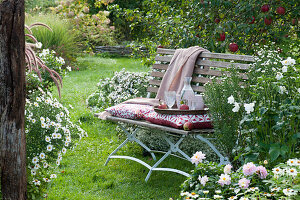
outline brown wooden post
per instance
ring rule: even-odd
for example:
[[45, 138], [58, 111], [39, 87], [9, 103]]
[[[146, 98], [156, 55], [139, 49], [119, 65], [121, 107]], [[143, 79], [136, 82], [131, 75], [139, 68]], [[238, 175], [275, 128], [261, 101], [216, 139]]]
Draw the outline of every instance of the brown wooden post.
[[21, 200], [26, 199], [27, 184], [26, 175], [26, 143], [24, 129], [25, 92], [25, 47], [24, 24], [24, 20], [25, 16], [24, 11], [24, 0], [0, 0], [0, 123], [0, 166], [1, 186], [2, 196], [4, 200]]

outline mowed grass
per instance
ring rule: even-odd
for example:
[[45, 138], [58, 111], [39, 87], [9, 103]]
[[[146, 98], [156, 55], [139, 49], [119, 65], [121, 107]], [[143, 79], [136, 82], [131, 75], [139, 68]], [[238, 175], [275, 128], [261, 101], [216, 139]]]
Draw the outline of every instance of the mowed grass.
[[[107, 58], [91, 57], [87, 57], [79, 58], [79, 63], [87, 69], [80, 71], [72, 71], [68, 76], [64, 78], [64, 83], [61, 101], [66, 105], [70, 104], [75, 108], [70, 110], [72, 118], [74, 122], [80, 120], [82, 128], [87, 131], [89, 137], [82, 139], [74, 150], [67, 152], [62, 161], [60, 168], [61, 174], [52, 182], [47, 191], [49, 200], [65, 199], [76, 200], [120, 199], [124, 200], [141, 199], [162, 199], [177, 198], [180, 192], [180, 185], [185, 180], [185, 176], [170, 172], [153, 172], [148, 182], [144, 182], [148, 169], [136, 162], [122, 159], [112, 159], [106, 167], [104, 164], [108, 156], [117, 146], [121, 144], [124, 138], [119, 138], [115, 130], [116, 125], [112, 123], [100, 120], [94, 117], [92, 112], [86, 106], [86, 98], [96, 89], [96, 85], [101, 77], [108, 77], [112, 76], [114, 71], [120, 71], [123, 67], [130, 71], [147, 71], [148, 69], [141, 65], [139, 61], [127, 58]], [[137, 145], [133, 143], [129, 143], [120, 150], [118, 154], [133, 156], [147, 161], [151, 165], [155, 164], [150, 157], [143, 157], [141, 148]], [[192, 165], [186, 161], [176, 158], [168, 158], [162, 167], [173, 167], [188, 171], [192, 169]], [[158, 157], [162, 156], [158, 154]]]

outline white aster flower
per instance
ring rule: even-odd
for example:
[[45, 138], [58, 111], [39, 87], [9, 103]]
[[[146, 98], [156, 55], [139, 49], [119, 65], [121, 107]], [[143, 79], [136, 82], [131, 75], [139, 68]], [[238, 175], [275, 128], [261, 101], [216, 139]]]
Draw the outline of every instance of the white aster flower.
[[59, 166], [60, 164], [60, 160], [56, 160], [56, 165]]
[[220, 194], [221, 192], [221, 190], [216, 190], [215, 192], [216, 194]]
[[41, 123], [41, 127], [44, 128], [48, 127], [47, 126], [47, 124], [45, 123]]
[[282, 68], [282, 72], [285, 73], [287, 72], [288, 68], [287, 66], [283, 66]]
[[240, 200], [250, 200], [246, 197], [241, 197]]
[[33, 182], [35, 185], [40, 185], [40, 181], [36, 179], [34, 179]]
[[36, 175], [36, 170], [31, 170], [31, 175], [34, 175], [32, 176]]
[[57, 138], [57, 134], [56, 133], [52, 133], [52, 139], [56, 139]]
[[296, 169], [294, 168], [289, 168], [291, 169], [286, 169], [287, 174], [291, 175], [292, 176], [297, 176], [298, 173]]
[[288, 93], [288, 92], [285, 86], [279, 86], [279, 93], [281, 94]]
[[51, 121], [47, 116], [46, 118], [46, 122], [49, 123]]
[[53, 145], [49, 144], [48, 146], [47, 144], [47, 151], [50, 151], [51, 152], [53, 148]]
[[45, 139], [46, 142], [51, 142], [51, 138], [48, 136], [46, 136]]
[[208, 194], [209, 192], [209, 190], [204, 190], [203, 192], [204, 194]]
[[228, 200], [232, 200], [233, 198], [233, 200], [238, 198], [236, 197], [238, 196], [232, 196], [228, 198]]
[[46, 182], [50, 182], [51, 180], [48, 178], [44, 178], [42, 179]]
[[281, 61], [282, 65], [286, 66], [287, 65], [295, 65], [295, 60], [290, 57], [289, 57], [285, 60]]
[[42, 159], [45, 159], [45, 153], [40, 153], [39, 157]]
[[275, 192], [273, 191], [278, 192], [280, 191], [280, 187], [274, 187], [276, 188], [272, 188], [271, 191], [271, 192]]
[[64, 146], [62, 149], [62, 153], [65, 154], [67, 150]]
[[69, 66], [68, 66], [65, 68], [69, 71], [72, 71], [72, 68]]
[[214, 199], [222, 199], [223, 197], [224, 196], [218, 195], [214, 195]]
[[247, 113], [248, 114], [249, 114], [254, 111], [254, 108], [255, 104], [253, 101], [252, 103], [246, 104], [247, 103], [244, 104], [245, 110]]
[[297, 159], [290, 159], [287, 161], [287, 165], [292, 166], [297, 166]]
[[39, 161], [38, 157], [37, 156], [33, 158], [32, 161], [34, 164], [38, 163]]
[[285, 189], [283, 189], [283, 193], [287, 196], [292, 196], [297, 194], [298, 193], [293, 190], [294, 189], [287, 188]]
[[36, 101], [41, 102], [41, 101], [40, 97], [36, 97]]
[[36, 169], [36, 170], [40, 168], [40, 165], [39, 164], [35, 164], [34, 169]]
[[297, 89], [298, 93], [300, 93], [300, 88]]
[[34, 102], [34, 106], [37, 107], [39, 107], [39, 104], [36, 102]]
[[56, 178], [57, 178], [57, 175], [55, 174], [51, 174], [50, 177], [51, 179]]
[[44, 117], [40, 117], [40, 121], [43, 122], [45, 121], [45, 118]]
[[31, 120], [33, 124], [34, 123], [37, 121], [34, 119]]
[[235, 100], [233, 96], [231, 95], [232, 96], [228, 97], [228, 103], [230, 104], [234, 104]]
[[47, 168], [49, 166], [48, 163], [44, 162], [43, 165], [44, 168]]

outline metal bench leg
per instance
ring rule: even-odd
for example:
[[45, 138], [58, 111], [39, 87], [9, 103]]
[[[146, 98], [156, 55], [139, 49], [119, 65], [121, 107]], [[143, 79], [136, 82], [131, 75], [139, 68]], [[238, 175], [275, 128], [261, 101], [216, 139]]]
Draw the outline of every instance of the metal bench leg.
[[180, 144], [183, 140], [185, 136], [183, 134], [181, 137], [174, 145], [163, 133], [162, 136], [168, 143], [169, 143], [170, 147], [169, 151], [165, 153], [165, 155], [154, 164], [148, 173], [146, 178], [145, 179], [146, 183], [147, 182], [151, 175], [152, 171], [169, 171], [174, 172], [187, 176], [189, 176], [190, 175], [182, 171], [176, 169], [166, 168], [157, 168], [158, 165], [162, 162], [173, 152], [178, 152], [182, 154], [183, 156], [189, 160], [191, 159], [183, 152], [179, 149], [179, 146]]
[[229, 157], [224, 157], [216, 148], [209, 140], [199, 135], [195, 135], [195, 137], [209, 145], [214, 152], [219, 156], [220, 160], [219, 166], [222, 165], [230, 164], [230, 162], [228, 158]]
[[154, 161], [155, 159], [156, 161], [156, 156], [154, 154], [151, 150], [150, 148], [149, 148], [143, 143], [135, 137], [135, 135], [136, 131], [140, 128], [136, 128], [132, 133], [131, 135], [123, 126], [119, 125], [120, 128], [126, 133], [127, 137], [130, 141], [134, 141], [136, 142], [148, 151], [151, 155]]
[[137, 128], [131, 133], [126, 130], [123, 126], [119, 125], [120, 128], [124, 131], [127, 136], [126, 140], [113, 151], [108, 157], [104, 165], [106, 166], [110, 160], [112, 158], [116, 156], [113, 156], [116, 152], [130, 141], [134, 141], [136, 142], [148, 151], [151, 155], [154, 161], [155, 159], [156, 161], [156, 158], [153, 152], [148, 147], [135, 137], [136, 131], [139, 129]]

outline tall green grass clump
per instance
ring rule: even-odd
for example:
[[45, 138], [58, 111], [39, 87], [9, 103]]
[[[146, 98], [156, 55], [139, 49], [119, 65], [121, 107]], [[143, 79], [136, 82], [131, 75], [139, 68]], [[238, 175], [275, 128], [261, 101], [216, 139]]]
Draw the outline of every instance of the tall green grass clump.
[[39, 22], [46, 24], [52, 29], [52, 32], [47, 29], [43, 27], [37, 27], [32, 29], [34, 35], [38, 41], [42, 43], [42, 48], [44, 49], [48, 48], [54, 50], [61, 56], [65, 58], [70, 61], [74, 60], [74, 56], [78, 51], [76, 36], [72, 30], [72, 26], [67, 19], [63, 19], [56, 15], [50, 14], [41, 14], [37, 15], [28, 15], [26, 19], [26, 24], [29, 25], [34, 23]]
[[25, 3], [25, 8], [26, 12], [30, 11], [30, 10], [35, 8], [38, 7], [42, 9], [52, 6], [56, 5], [55, 4], [55, 0], [26, 0]]

